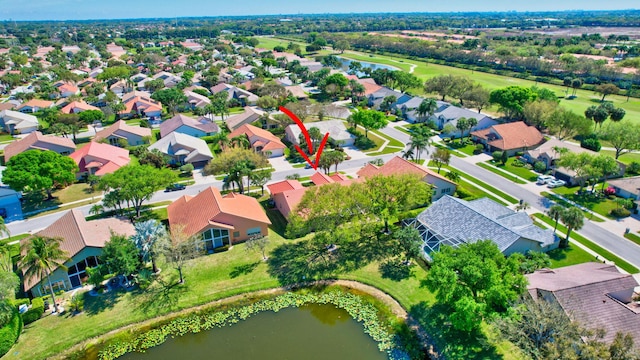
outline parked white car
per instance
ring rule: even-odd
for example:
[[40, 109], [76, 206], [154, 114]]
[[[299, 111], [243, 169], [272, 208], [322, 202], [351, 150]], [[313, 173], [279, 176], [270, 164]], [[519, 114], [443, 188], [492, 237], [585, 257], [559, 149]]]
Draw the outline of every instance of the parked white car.
[[550, 181], [555, 179], [553, 176], [549, 175], [541, 175], [537, 177], [537, 182], [535, 182], [539, 185], [543, 185], [546, 184]]
[[565, 185], [567, 183], [563, 180], [559, 180], [555, 179], [547, 182], [547, 187], [550, 188], [555, 188], [560, 187]]

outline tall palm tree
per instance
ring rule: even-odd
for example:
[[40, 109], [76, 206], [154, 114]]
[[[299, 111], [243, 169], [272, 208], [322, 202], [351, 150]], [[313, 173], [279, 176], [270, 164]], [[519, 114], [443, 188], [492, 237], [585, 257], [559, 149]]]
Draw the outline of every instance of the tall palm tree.
[[426, 151], [429, 147], [431, 142], [429, 138], [421, 134], [415, 133], [411, 134], [411, 139], [409, 143], [409, 148], [415, 152], [415, 157], [417, 162], [419, 162], [422, 151]]
[[35, 236], [21, 245], [21, 254], [24, 254], [18, 265], [24, 272], [25, 279], [33, 279], [31, 278], [41, 279], [46, 278], [49, 286], [50, 293], [56, 314], [59, 312], [50, 278], [51, 273], [59, 267], [65, 271], [68, 269], [63, 265], [69, 258], [67, 252], [61, 249], [62, 238], [52, 238], [40, 236]]
[[434, 114], [437, 109], [437, 104], [435, 100], [430, 98], [422, 101], [416, 110], [416, 113], [421, 121], [423, 122], [427, 119]]
[[571, 231], [581, 229], [584, 223], [584, 216], [583, 212], [579, 209], [575, 207], [571, 207], [562, 212], [560, 219], [567, 228], [566, 238], [562, 239], [559, 244], [562, 249], [568, 247], [569, 240]]
[[558, 222], [560, 219], [565, 209], [563, 206], [559, 205], [552, 205], [547, 212], [547, 215], [555, 221], [554, 232], [555, 233], [557, 229]]
[[250, 141], [247, 135], [243, 134], [232, 138], [230, 141], [233, 145], [239, 147], [243, 149], [247, 149], [251, 146]]
[[158, 270], [155, 257], [158, 240], [165, 239], [167, 234], [164, 225], [153, 219], [146, 221], [137, 223], [134, 225], [136, 232], [131, 238], [138, 248], [144, 261], [151, 261], [153, 272], [157, 274]]

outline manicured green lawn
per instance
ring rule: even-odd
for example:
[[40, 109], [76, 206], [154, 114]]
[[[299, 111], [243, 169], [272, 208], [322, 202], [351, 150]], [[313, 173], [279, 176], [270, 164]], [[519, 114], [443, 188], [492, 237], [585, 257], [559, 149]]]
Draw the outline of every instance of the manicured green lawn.
[[468, 182], [463, 180], [458, 181], [459, 190], [472, 196], [468, 197], [462, 198], [469, 201], [485, 197], [487, 197], [503, 205], [508, 206], [505, 202], [486, 192], [482, 190]]
[[[464, 177], [469, 180], [474, 184], [487, 190], [499, 196], [512, 204], [515, 204], [519, 202], [517, 199], [512, 196], [505, 193], [498, 189], [475, 178], [472, 178], [464, 174], [460, 174]], [[447, 165], [445, 165], [441, 168], [450, 171], [459, 171]], [[431, 161], [429, 161], [428, 166], [432, 168], [436, 168], [435, 164]], [[483, 190], [482, 192], [486, 194]]]
[[475, 148], [475, 144], [468, 144], [464, 145], [458, 141], [452, 141], [446, 144], [450, 149], [459, 151], [469, 156], [472, 156], [476, 154], [474, 152]]
[[538, 174], [531, 170], [523, 166], [515, 166], [513, 162], [520, 161], [513, 157], [508, 159], [507, 163], [503, 166], [500, 164], [495, 165], [502, 169], [510, 172], [514, 174], [531, 182], [535, 182], [539, 174]]
[[[612, 200], [604, 196], [599, 196], [597, 197], [589, 194], [577, 195], [579, 188], [578, 186], [569, 188], [563, 187], [556, 188], [552, 190], [555, 193], [561, 195], [567, 199], [572, 201], [598, 214], [610, 219], [617, 219], [609, 213], [619, 206]], [[601, 185], [596, 185], [597, 190], [601, 190]], [[553, 200], [553, 197], [547, 197]]]
[[516, 177], [511, 175], [507, 172], [499, 170], [495, 165], [492, 165], [488, 163], [481, 163], [481, 162], [476, 164], [476, 165], [494, 173], [518, 184], [526, 184], [526, 182]]
[[93, 199], [102, 194], [99, 191], [91, 192], [89, 185], [85, 183], [75, 183], [63, 189], [52, 192], [54, 199], [50, 200], [46, 200], [46, 193], [32, 193], [25, 195], [23, 202], [23, 212], [29, 212], [54, 207], [60, 207], [68, 203], [81, 200], [85, 200], [90, 203], [93, 197]]
[[[395, 66], [405, 71], [409, 71], [411, 64], [417, 65], [413, 73], [423, 80], [440, 75], [446, 74], [466, 76], [490, 90], [514, 85], [527, 87], [536, 86], [554, 91], [559, 96], [565, 96], [565, 87], [558, 85], [539, 83], [533, 81], [469, 70], [448, 66], [429, 63], [418, 60], [410, 60], [398, 55], [373, 55], [352, 51], [347, 51], [342, 56], [346, 58]], [[600, 96], [592, 91], [579, 89], [574, 99], [561, 98], [560, 102], [562, 106], [582, 115], [589, 106], [599, 104]], [[627, 118], [633, 121], [640, 121], [640, 99], [632, 98], [628, 103], [625, 95], [609, 95], [606, 100], [613, 102], [615, 106], [625, 109]], [[419, 94], [423, 93], [423, 89], [413, 89]], [[490, 108], [486, 111], [495, 111], [495, 108]]]
[[[285, 225], [284, 219], [273, 211], [267, 211], [273, 225], [269, 237], [268, 253], [269, 261], [265, 263], [257, 251], [248, 251], [245, 244], [237, 244], [227, 251], [206, 255], [190, 261], [184, 270], [186, 282], [182, 285], [176, 285], [178, 272], [160, 258], [158, 262], [162, 270], [156, 282], [146, 291], [136, 289], [130, 292], [114, 292], [95, 297], [84, 294], [85, 305], [83, 313], [76, 315], [48, 316], [27, 326], [19, 340], [5, 357], [6, 359], [41, 358], [49, 357], [71, 348], [74, 344], [124, 326], [238, 294], [275, 287], [295, 281], [329, 278], [351, 279], [376, 286], [391, 295], [433, 334], [439, 330], [447, 335], [441, 341], [470, 353], [464, 357], [473, 359], [496, 358], [511, 360], [519, 359], [511, 350], [511, 345], [495, 340], [487, 342], [475, 336], [464, 338], [434, 324], [434, 316], [443, 314], [432, 308], [434, 298], [433, 294], [420, 285], [427, 275], [427, 269], [421, 265], [386, 269], [378, 257], [369, 258], [361, 252], [375, 253], [376, 242], [365, 244], [362, 250], [354, 253], [356, 262], [346, 261], [336, 269], [316, 270], [320, 263], [310, 263], [304, 250], [307, 245], [305, 239], [287, 240], [280, 235]], [[483, 326], [485, 333], [494, 331], [488, 326]]]
[[[632, 152], [634, 153], [627, 153], [622, 155], [617, 159], [621, 162], [628, 165], [632, 162], [636, 162], [640, 163], [640, 153], [636, 152]], [[610, 155], [610, 156], [615, 157], [615, 151], [611, 150], [601, 150], [600, 153], [602, 153]]]
[[[615, 262], [616, 265], [628, 272], [632, 274], [638, 273], [639, 269], [623, 260], [614, 254], [587, 239], [575, 231], [571, 231], [571, 239], [580, 243], [608, 260]], [[533, 215], [551, 226], [555, 226], [555, 221], [544, 214], [538, 213]], [[559, 232], [566, 233], [567, 229], [563, 224], [559, 223], [558, 224], [557, 228]]]
[[624, 237], [630, 240], [638, 245], [640, 245], [640, 236], [637, 235], [633, 233], [627, 233], [623, 235], [625, 236]]
[[569, 247], [562, 249], [558, 248], [548, 252], [548, 254], [551, 260], [551, 268], [556, 268], [594, 261], [598, 260], [593, 256], [581, 248], [574, 244], [569, 244]]
[[14, 140], [15, 140], [12, 135], [8, 134], [0, 134], [0, 142], [10, 142]]

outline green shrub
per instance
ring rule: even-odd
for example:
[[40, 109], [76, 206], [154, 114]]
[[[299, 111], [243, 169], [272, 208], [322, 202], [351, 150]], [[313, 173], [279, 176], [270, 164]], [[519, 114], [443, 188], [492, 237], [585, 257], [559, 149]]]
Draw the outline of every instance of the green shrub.
[[477, 144], [474, 149], [473, 152], [475, 154], [479, 154], [483, 152], [484, 150], [484, 145], [480, 144]]
[[4, 327], [0, 328], [0, 358], [9, 351], [13, 345], [17, 340], [22, 330], [23, 322], [21, 317], [16, 309], [14, 309], [12, 318]]
[[611, 211], [611, 215], [617, 218], [621, 218], [630, 216], [630, 212], [628, 209], [624, 208], [620, 207], [622, 208], [616, 208], [612, 210]]
[[473, 195], [465, 190], [464, 188], [460, 187], [458, 187], [456, 191], [456, 193], [457, 197], [463, 199], [468, 200], [468, 199], [473, 197]]
[[547, 168], [545, 163], [541, 161], [536, 161], [534, 164], [534, 170], [539, 173], [543, 173], [545, 172]]
[[633, 161], [635, 162], [632, 162], [627, 166], [626, 171], [633, 174], [639, 174], [640, 172], [640, 163]]
[[193, 164], [185, 164], [180, 167], [180, 171], [186, 174], [191, 175], [194, 170], [194, 168]]
[[580, 146], [583, 148], [598, 152], [601, 150], [601, 145], [598, 139], [596, 138], [586, 138], [581, 141]]
[[28, 305], [32, 304], [31, 303], [29, 298], [18, 298], [20, 299], [11, 300], [11, 304], [17, 309], [19, 309], [20, 306], [24, 304], [28, 306]]
[[216, 141], [216, 137], [214, 136], [204, 136], [200, 138], [205, 141], [208, 144], [214, 143]]
[[358, 136], [354, 142], [354, 144], [358, 149], [363, 150], [367, 150], [375, 147], [376, 146], [374, 142], [370, 139], [364, 136]]
[[32, 305], [30, 309], [26, 312], [22, 314], [22, 319], [25, 325], [33, 322], [40, 319], [44, 311], [44, 300], [41, 298], [34, 298], [32, 301]]
[[526, 164], [522, 161], [517, 159], [512, 162], [512, 166], [517, 167], [524, 167], [525, 165]]
[[492, 152], [493, 161], [497, 162], [500, 162], [502, 157], [503, 152], [501, 151], [496, 151]]

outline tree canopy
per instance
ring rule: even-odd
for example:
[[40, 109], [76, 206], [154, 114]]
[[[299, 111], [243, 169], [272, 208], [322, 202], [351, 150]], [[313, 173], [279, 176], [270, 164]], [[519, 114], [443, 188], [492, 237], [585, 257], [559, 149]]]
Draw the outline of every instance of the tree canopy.
[[358, 125], [362, 126], [365, 130], [365, 137], [368, 137], [368, 131], [373, 129], [374, 130], [381, 129], [387, 125], [387, 120], [383, 113], [375, 110], [361, 110], [351, 115], [353, 122]]
[[495, 313], [505, 311], [511, 302], [517, 299], [526, 289], [526, 279], [520, 272], [520, 265], [518, 260], [514, 258], [505, 258], [493, 241], [485, 240], [473, 243], [463, 244], [456, 248], [445, 246], [438, 252], [432, 253], [432, 265], [425, 283], [428, 289], [435, 293], [437, 302], [448, 307], [450, 311], [450, 317], [453, 327], [461, 331], [472, 332], [479, 327], [482, 319]]
[[16, 191], [46, 191], [49, 198], [52, 198], [51, 192], [54, 187], [65, 187], [74, 182], [76, 173], [79, 169], [73, 159], [59, 154], [52, 151], [28, 150], [24, 152], [14, 156], [8, 161], [7, 166], [3, 173], [3, 182]]

